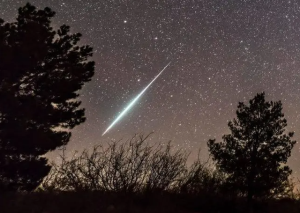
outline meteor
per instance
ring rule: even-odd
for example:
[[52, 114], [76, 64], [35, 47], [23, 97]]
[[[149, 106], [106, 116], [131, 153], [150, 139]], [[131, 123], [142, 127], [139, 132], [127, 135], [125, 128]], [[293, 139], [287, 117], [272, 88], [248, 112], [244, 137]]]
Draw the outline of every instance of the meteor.
[[119, 115], [111, 124], [104, 132], [102, 135], [103, 136], [105, 134], [118, 122], [130, 109], [146, 91], [151, 85], [164, 71], [171, 63], [171, 60], [159, 73], [143, 90], [133, 99]]

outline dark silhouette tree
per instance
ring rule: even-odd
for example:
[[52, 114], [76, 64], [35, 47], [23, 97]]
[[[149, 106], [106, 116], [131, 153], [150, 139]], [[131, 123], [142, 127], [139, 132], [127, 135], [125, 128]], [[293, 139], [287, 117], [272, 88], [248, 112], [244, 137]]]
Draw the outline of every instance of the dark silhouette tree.
[[291, 140], [294, 132], [284, 133], [287, 122], [282, 111], [282, 104], [280, 101], [276, 102], [272, 102], [265, 101], [265, 94], [261, 93], [256, 95], [253, 99], [249, 101], [249, 105], [240, 102], [236, 111], [237, 117], [228, 123], [231, 133], [223, 136], [223, 141], [219, 143], [212, 139], [208, 141], [209, 150], [219, 169], [227, 174], [228, 181], [233, 190], [237, 190], [241, 194], [247, 196], [248, 203], [252, 203], [253, 198], [261, 198], [273, 196], [283, 192], [288, 181], [288, 177], [291, 173], [291, 169], [286, 164], [287, 160], [296, 141]]
[[84, 110], [80, 107], [81, 102], [77, 100], [78, 92], [86, 82], [90, 81], [94, 73], [94, 62], [89, 60], [92, 55], [92, 48], [88, 46], [78, 46], [81, 34], [71, 34], [68, 26], [64, 25], [55, 31], [50, 25], [55, 13], [49, 8], [38, 10], [28, 3], [25, 7], [19, 8], [17, 22], [7, 23], [0, 19], [0, 183], [2, 190], [33, 190], [39, 185], [50, 170], [47, 160], [43, 155], [48, 152], [67, 144], [71, 135], [69, 130], [85, 121]]

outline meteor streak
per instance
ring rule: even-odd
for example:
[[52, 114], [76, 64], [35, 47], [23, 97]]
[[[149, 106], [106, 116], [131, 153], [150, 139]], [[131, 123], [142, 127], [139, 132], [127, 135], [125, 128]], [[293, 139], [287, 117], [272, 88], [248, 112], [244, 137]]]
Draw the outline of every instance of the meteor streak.
[[151, 85], [163, 72], [171, 63], [171, 60], [159, 73], [143, 90], [133, 99], [119, 115], [111, 124], [105, 131], [102, 135], [102, 136], [108, 132], [119, 120], [123, 117], [138, 100], [146, 91]]

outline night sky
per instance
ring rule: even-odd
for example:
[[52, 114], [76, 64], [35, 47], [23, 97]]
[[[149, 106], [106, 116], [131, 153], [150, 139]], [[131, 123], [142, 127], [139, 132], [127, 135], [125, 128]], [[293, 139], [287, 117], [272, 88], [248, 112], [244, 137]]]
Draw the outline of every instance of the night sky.
[[[72, 138], [67, 148], [69, 152], [91, 147], [96, 144], [105, 143], [113, 139], [128, 139], [136, 133], [154, 133], [149, 143], [173, 141], [173, 145], [188, 150], [197, 150], [201, 147], [203, 159], [208, 157], [206, 142], [210, 137], [220, 140], [222, 135], [229, 132], [227, 122], [234, 117], [238, 102], [251, 100], [258, 92], [265, 91], [267, 100], [282, 100], [289, 131], [295, 131], [295, 139], [300, 142], [300, 2], [296, 0], [214, 0], [90, 0], [36, 0], [30, 2], [41, 9], [48, 6], [58, 13], [52, 23], [55, 28], [63, 24], [71, 26], [72, 32], [81, 32], [83, 35], [81, 44], [90, 44], [94, 49], [94, 59], [96, 63], [96, 71], [92, 81], [88, 83], [80, 93], [86, 112], [87, 121], [74, 129]], [[126, 106], [171, 60], [170, 65], [138, 101], [136, 105], [104, 136], [101, 135], [117, 116]], [[0, 17], [7, 21], [14, 21], [18, 7], [25, 5], [26, 1], [8, 0], [0, 0]], [[299, 144], [294, 147], [289, 163], [294, 171], [300, 173]], [[58, 153], [52, 153], [49, 157], [54, 158]]]

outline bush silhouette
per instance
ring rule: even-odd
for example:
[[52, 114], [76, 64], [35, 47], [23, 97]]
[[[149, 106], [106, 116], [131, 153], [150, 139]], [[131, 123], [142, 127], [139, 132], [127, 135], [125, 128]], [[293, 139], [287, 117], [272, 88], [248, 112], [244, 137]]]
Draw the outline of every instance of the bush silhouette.
[[150, 136], [136, 135], [126, 142], [118, 141], [111, 142], [108, 146], [95, 146], [91, 153], [84, 151], [80, 154], [76, 153], [72, 158], [68, 160], [62, 154], [62, 162], [58, 165], [54, 165], [50, 174], [43, 183], [43, 187], [52, 189], [80, 191], [83, 190], [98, 190], [128, 193], [146, 191], [162, 191], [178, 187], [187, 172], [186, 163], [188, 154], [180, 151], [172, 151], [170, 142], [164, 147], [158, 143], [156, 146], [151, 146], [146, 143], [146, 139]]

